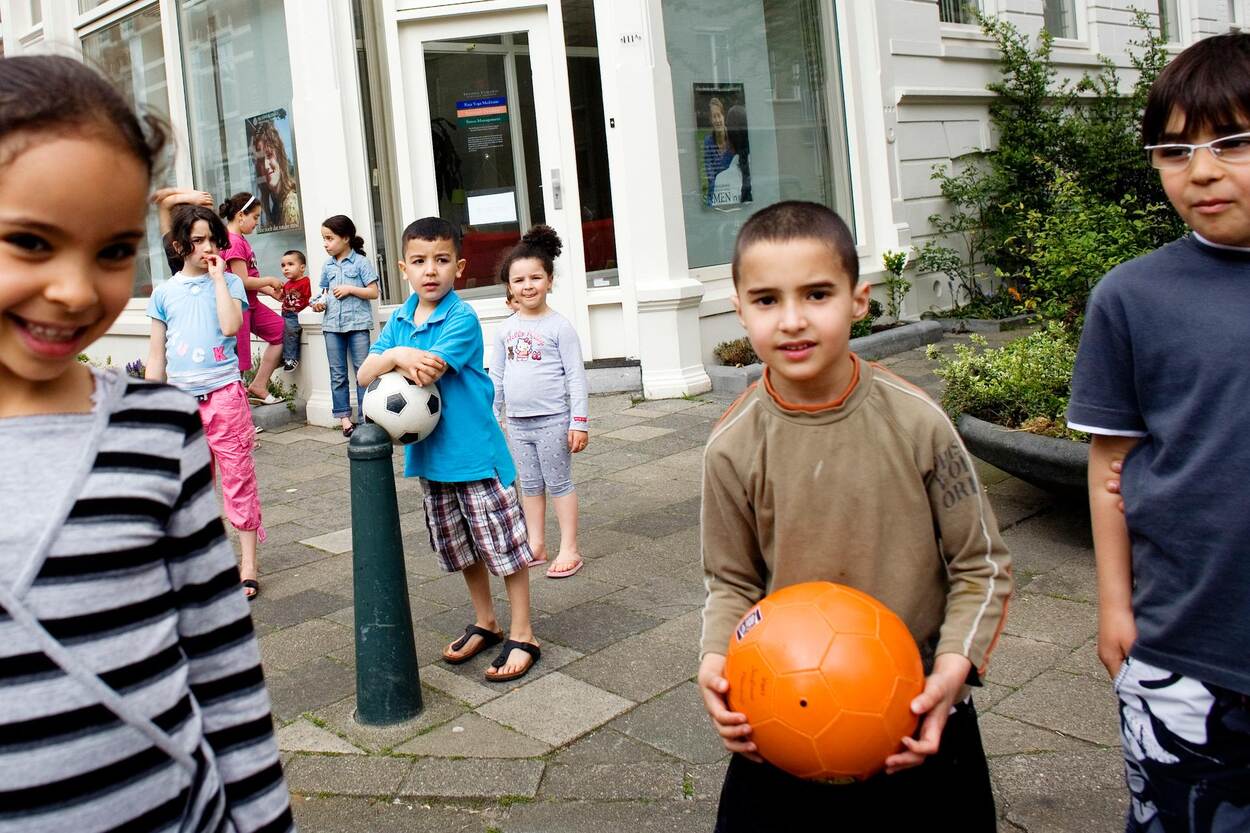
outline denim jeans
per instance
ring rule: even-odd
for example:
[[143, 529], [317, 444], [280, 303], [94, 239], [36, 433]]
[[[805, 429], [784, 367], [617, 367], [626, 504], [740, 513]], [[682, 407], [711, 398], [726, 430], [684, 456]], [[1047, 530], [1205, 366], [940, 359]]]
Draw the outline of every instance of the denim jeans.
[[[355, 374], [367, 358], [370, 342], [370, 333], [367, 329], [348, 332], [324, 332], [325, 341], [330, 371], [332, 406], [333, 418], [350, 417], [352, 412], [349, 394], [349, 383], [347, 371], [347, 363], [349, 351], [352, 367], [352, 384], [354, 385]], [[359, 406], [361, 393], [357, 387], [357, 405]]]
[[302, 329], [299, 321], [297, 312], [284, 311], [282, 314], [284, 321], [283, 358], [284, 362], [298, 362], [300, 358]]

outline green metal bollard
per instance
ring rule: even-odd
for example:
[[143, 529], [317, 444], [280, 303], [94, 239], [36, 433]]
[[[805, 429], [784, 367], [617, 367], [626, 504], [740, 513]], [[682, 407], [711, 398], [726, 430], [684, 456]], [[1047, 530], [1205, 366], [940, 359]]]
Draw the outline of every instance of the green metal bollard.
[[384, 725], [402, 722], [418, 715], [423, 707], [407, 587], [392, 460], [393, 448], [389, 435], [378, 425], [367, 422], [356, 427], [349, 444], [356, 660], [357, 719], [361, 724]]

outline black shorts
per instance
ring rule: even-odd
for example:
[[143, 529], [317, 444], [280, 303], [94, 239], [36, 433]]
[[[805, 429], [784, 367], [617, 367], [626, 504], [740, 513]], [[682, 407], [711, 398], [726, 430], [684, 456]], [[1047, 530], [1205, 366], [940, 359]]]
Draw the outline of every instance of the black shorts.
[[768, 764], [756, 764], [736, 754], [730, 762], [720, 797], [715, 833], [764, 833], [774, 831], [844, 831], [848, 833], [887, 833], [952, 828], [963, 833], [995, 833], [996, 816], [992, 789], [974, 707], [970, 702], [958, 704], [946, 723], [938, 753], [928, 758], [921, 766], [892, 775], [881, 774], [861, 783], [838, 785], [802, 780]]

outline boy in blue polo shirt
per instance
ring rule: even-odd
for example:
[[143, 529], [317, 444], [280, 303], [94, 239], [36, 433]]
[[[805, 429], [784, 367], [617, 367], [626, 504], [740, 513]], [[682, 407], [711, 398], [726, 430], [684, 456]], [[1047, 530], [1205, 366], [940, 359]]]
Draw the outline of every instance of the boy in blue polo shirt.
[[[513, 488], [515, 469], [504, 438], [493, 413], [493, 384], [483, 368], [484, 350], [479, 320], [472, 307], [461, 300], [452, 287], [465, 268], [459, 231], [445, 220], [431, 216], [410, 224], [403, 233], [401, 268], [414, 293], [391, 317], [357, 374], [362, 389], [383, 373], [395, 370], [422, 385], [438, 382], [443, 404], [442, 426], [423, 442], [406, 446], [405, 476], [421, 478], [430, 541], [445, 572], [462, 571], [477, 618], [442, 654], [447, 663], [458, 664], [503, 641], [502, 650], [484, 674], [488, 681], [505, 682], [525, 675], [541, 655], [531, 627], [528, 564], [532, 558], [522, 513]], [[511, 609], [510, 637], [505, 641], [495, 618], [488, 573], [503, 577]]]

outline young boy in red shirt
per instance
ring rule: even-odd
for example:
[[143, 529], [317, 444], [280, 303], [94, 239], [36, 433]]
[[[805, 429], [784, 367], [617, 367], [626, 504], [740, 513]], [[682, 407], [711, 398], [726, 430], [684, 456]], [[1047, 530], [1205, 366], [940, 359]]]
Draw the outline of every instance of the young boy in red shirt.
[[288, 250], [283, 256], [281, 263], [281, 271], [285, 280], [282, 290], [282, 313], [284, 320], [283, 358], [285, 371], [292, 372], [298, 367], [301, 350], [302, 328], [298, 319], [299, 312], [309, 305], [311, 294], [310, 278], [305, 274], [306, 259], [303, 253], [297, 250]]

